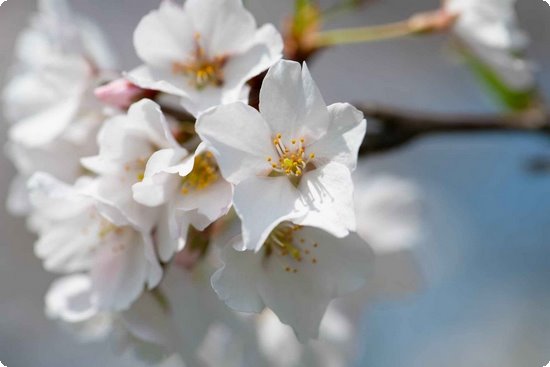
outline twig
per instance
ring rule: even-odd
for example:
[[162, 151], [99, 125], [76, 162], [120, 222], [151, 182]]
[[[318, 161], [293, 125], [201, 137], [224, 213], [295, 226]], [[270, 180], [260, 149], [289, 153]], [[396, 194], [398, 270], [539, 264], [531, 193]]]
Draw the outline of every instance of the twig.
[[452, 133], [498, 131], [534, 131], [546, 133], [550, 133], [550, 115], [536, 110], [520, 113], [499, 115], [499, 114], [476, 115], [468, 114], [451, 114], [431, 113], [407, 110], [386, 106], [367, 104], [358, 107], [371, 122], [378, 122], [378, 128], [369, 129], [361, 147], [360, 154], [369, 154], [386, 151], [406, 143], [418, 136], [435, 133]]

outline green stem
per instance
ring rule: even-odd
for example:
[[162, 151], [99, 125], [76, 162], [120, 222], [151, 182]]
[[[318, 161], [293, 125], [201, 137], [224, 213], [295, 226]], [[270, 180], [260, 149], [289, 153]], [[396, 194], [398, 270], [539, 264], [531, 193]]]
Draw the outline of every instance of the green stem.
[[336, 4], [322, 11], [323, 16], [326, 22], [326, 20], [344, 12], [351, 11], [361, 6], [364, 1], [360, 0], [347, 0]]
[[411, 35], [418, 33], [418, 29], [411, 26], [409, 21], [402, 21], [404, 22], [399, 22], [376, 26], [372, 26], [332, 30], [319, 32], [315, 39], [315, 46], [320, 47], [355, 43], [370, 42], [389, 39], [398, 38]]

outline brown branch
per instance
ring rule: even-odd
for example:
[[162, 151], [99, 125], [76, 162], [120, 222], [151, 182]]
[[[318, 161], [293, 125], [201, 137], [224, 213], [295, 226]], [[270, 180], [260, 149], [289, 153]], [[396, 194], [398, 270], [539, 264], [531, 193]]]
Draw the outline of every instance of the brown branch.
[[360, 154], [369, 154], [383, 152], [400, 146], [421, 135], [437, 133], [454, 133], [500, 131], [533, 131], [550, 133], [550, 115], [536, 110], [520, 113], [500, 115], [496, 114], [479, 115], [465, 114], [452, 114], [432, 113], [407, 110], [386, 106], [367, 104], [358, 106], [365, 116], [371, 123], [369, 129], [361, 147]]

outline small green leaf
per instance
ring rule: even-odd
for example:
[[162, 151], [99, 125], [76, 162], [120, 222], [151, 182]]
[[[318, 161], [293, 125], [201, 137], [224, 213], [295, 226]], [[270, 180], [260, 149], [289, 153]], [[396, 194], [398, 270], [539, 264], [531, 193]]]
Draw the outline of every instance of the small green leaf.
[[524, 91], [511, 89], [499, 76], [493, 69], [474, 54], [462, 46], [462, 53], [466, 60], [467, 64], [480, 80], [488, 89], [491, 94], [506, 108], [512, 111], [524, 111], [530, 108], [535, 104], [537, 97], [536, 89], [534, 88]]

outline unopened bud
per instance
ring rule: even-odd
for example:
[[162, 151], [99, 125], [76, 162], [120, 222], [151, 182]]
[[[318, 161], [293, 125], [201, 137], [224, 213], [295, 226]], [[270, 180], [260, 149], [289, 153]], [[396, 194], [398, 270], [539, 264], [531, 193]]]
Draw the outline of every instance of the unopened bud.
[[124, 79], [118, 79], [96, 88], [94, 91], [96, 97], [103, 102], [109, 105], [123, 109], [127, 109], [132, 104], [143, 98], [151, 98], [155, 96], [157, 92], [155, 91], [141, 88]]

